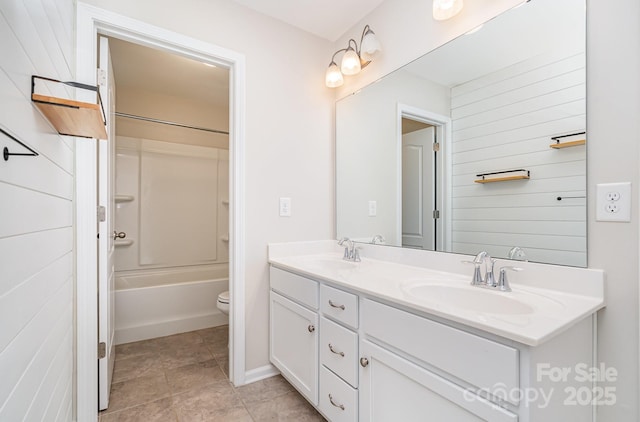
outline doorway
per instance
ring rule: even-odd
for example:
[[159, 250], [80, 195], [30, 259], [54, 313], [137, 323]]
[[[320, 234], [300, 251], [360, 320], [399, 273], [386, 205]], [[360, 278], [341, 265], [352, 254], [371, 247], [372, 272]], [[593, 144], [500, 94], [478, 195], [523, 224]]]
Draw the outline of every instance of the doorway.
[[[112, 93], [108, 124], [115, 127], [105, 150], [106, 141], [99, 141], [99, 186], [109, 185], [99, 193], [99, 204], [105, 207], [108, 222], [100, 223], [99, 278], [100, 342], [105, 344], [106, 356], [100, 359], [100, 410], [108, 408], [110, 381], [119, 382], [131, 374], [131, 361], [120, 360], [115, 373], [105, 371], [113, 366], [114, 346], [228, 325], [228, 317], [216, 305], [216, 299], [229, 294], [228, 262], [229, 250], [229, 70], [196, 60], [111, 37], [100, 36], [99, 61], [101, 89]], [[226, 358], [217, 351], [217, 360], [226, 367]], [[106, 273], [103, 268], [103, 262], [113, 262]], [[121, 370], [126, 362], [127, 374]]]
[[452, 235], [450, 222], [451, 208], [451, 173], [444, 170], [450, 168], [451, 156], [449, 145], [451, 138], [451, 121], [449, 117], [408, 105], [398, 103], [397, 110], [398, 186], [398, 222], [398, 233], [402, 233], [401, 242], [404, 247], [440, 251], [446, 251], [450, 244]]
[[[244, 57], [229, 50], [84, 4], [79, 3], [77, 7], [77, 22], [76, 39], [77, 43], [76, 80], [95, 84], [96, 76], [97, 38], [99, 34], [113, 37], [180, 55], [229, 69], [230, 74], [229, 161], [230, 188], [229, 195], [229, 264], [230, 294], [232, 301], [230, 320], [233, 328], [229, 334], [230, 358], [230, 378], [235, 385], [243, 385], [245, 380], [244, 357], [244, 249], [243, 239], [244, 191], [243, 167], [244, 163]], [[95, 141], [78, 142], [76, 146], [76, 351], [76, 416], [78, 420], [95, 420], [97, 416], [97, 313], [97, 282], [97, 245], [95, 241], [97, 184], [97, 146]], [[78, 98], [87, 101], [93, 100], [88, 98]]]

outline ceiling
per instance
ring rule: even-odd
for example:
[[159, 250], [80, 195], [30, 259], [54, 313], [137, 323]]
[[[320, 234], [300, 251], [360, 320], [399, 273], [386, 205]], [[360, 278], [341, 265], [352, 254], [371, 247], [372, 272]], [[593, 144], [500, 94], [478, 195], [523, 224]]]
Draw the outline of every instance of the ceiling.
[[133, 88], [157, 93], [174, 97], [187, 98], [216, 107], [229, 107], [229, 71], [223, 68], [215, 67], [187, 58], [160, 50], [150, 48], [118, 39], [110, 38], [109, 43], [117, 89]]
[[[229, 73], [226, 69], [207, 66], [202, 63], [177, 55], [135, 44], [110, 37], [110, 48], [117, 85], [119, 89], [133, 88], [151, 91], [170, 96], [188, 98], [219, 107], [226, 107], [229, 103]], [[325, 0], [321, 1], [303, 0], [233, 0], [237, 3], [333, 42], [385, 0]]]
[[325, 0], [319, 1], [315, 0], [233, 0], [237, 3], [306, 31], [333, 42], [339, 38], [350, 28], [356, 24], [385, 0]]

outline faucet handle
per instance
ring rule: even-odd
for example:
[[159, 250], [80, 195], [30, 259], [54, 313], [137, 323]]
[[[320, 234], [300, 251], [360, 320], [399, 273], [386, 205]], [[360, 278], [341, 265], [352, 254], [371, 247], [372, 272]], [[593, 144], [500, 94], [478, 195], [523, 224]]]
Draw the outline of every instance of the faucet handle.
[[496, 288], [501, 291], [508, 292], [512, 291], [509, 284], [507, 276], [507, 271], [511, 271], [518, 272], [523, 270], [523, 268], [511, 266], [505, 266], [501, 267], [498, 281]]
[[482, 262], [476, 262], [476, 260], [473, 261], [463, 260], [462, 263], [467, 264], [471, 264], [475, 266], [474, 271], [473, 277], [472, 278], [471, 285], [482, 285], [485, 283], [484, 282], [480, 269]]
[[360, 253], [359, 255], [359, 250], [360, 248], [354, 246], [353, 253], [352, 261], [357, 262], [361, 262]]

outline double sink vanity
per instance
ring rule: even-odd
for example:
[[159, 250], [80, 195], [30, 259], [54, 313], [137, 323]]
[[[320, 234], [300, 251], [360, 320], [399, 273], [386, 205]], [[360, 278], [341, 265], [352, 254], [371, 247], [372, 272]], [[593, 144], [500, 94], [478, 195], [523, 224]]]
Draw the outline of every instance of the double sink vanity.
[[[602, 271], [523, 262], [517, 264], [523, 271], [511, 274], [511, 292], [472, 286], [473, 267], [460, 262], [474, 258], [463, 255], [366, 245], [360, 247], [361, 262], [343, 259], [343, 248], [332, 241], [274, 244], [269, 246], [270, 278], [270, 360], [296, 389], [330, 421], [531, 421], [592, 421], [593, 407], [576, 398], [595, 391], [593, 379], [583, 376], [585, 368], [595, 368], [595, 313], [604, 306]], [[497, 268], [514, 262], [498, 259]]]

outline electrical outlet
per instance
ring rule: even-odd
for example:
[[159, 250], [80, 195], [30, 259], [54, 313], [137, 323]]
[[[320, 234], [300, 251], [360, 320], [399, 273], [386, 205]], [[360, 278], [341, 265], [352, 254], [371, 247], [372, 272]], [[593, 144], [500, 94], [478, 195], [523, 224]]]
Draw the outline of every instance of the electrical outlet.
[[598, 184], [596, 189], [597, 193], [596, 206], [596, 221], [631, 222], [631, 182], [623, 182], [621, 183], [614, 183]]
[[620, 193], [615, 191], [611, 191], [613, 192], [607, 192], [607, 200], [610, 201], [618, 201], [620, 198]]

